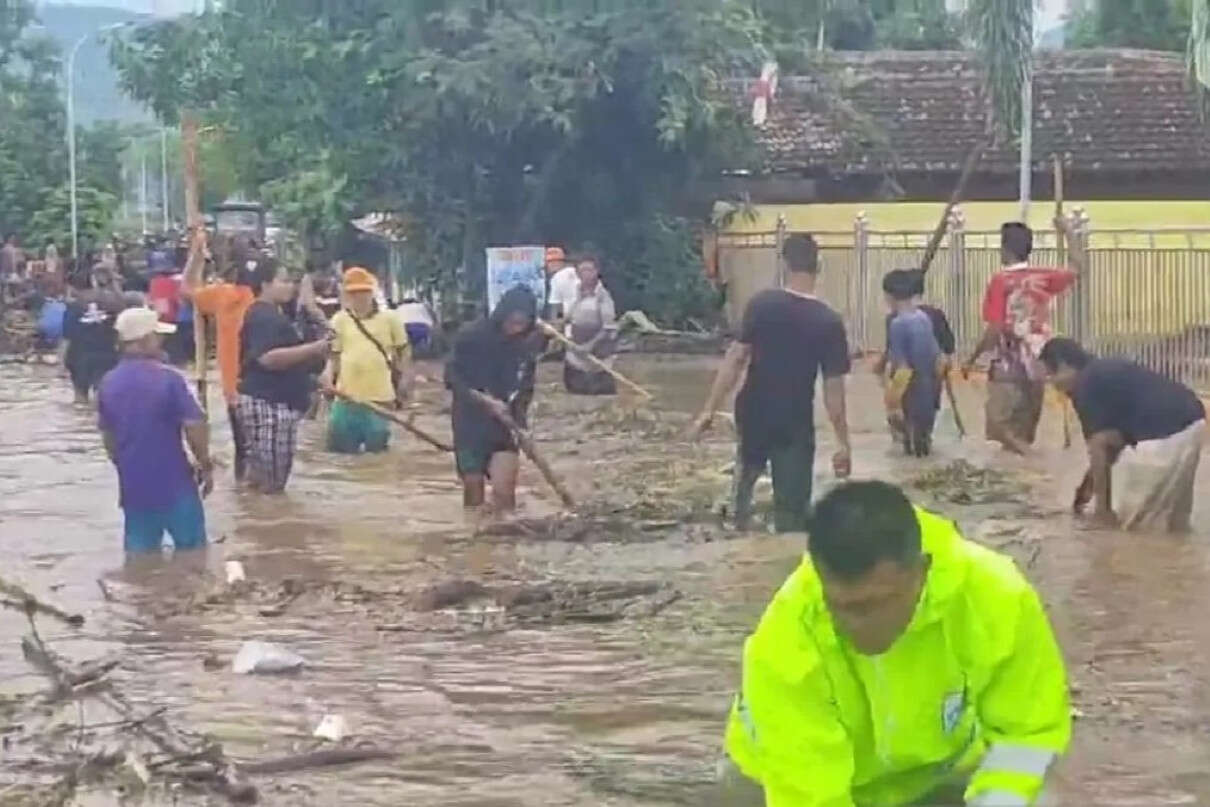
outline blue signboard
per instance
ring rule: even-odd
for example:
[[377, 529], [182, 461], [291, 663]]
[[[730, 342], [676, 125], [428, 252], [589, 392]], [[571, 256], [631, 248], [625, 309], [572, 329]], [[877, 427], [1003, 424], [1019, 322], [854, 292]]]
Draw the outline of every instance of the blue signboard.
[[494, 309], [502, 295], [514, 286], [521, 285], [529, 287], [535, 293], [540, 311], [545, 304], [545, 248], [540, 246], [524, 246], [522, 247], [490, 248], [486, 249], [487, 289], [489, 310]]

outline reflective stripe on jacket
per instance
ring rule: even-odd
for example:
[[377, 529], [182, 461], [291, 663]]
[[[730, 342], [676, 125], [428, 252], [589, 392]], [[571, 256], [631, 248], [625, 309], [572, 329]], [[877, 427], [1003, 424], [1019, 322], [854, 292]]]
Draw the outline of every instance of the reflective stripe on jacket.
[[777, 593], [744, 649], [742, 688], [733, 705], [726, 735], [726, 750], [741, 772], [764, 787], [767, 807], [833, 807], [910, 805], [941, 788], [966, 782], [966, 804], [1002, 807], [1033, 804], [1050, 764], [1069, 744], [1071, 722], [1066, 675], [1061, 655], [1037, 595], [1009, 558], [963, 539], [951, 522], [919, 509], [923, 548], [932, 560], [921, 599], [906, 631], [886, 653], [876, 657], [862, 656], [834, 629], [816, 572], [808, 556]]

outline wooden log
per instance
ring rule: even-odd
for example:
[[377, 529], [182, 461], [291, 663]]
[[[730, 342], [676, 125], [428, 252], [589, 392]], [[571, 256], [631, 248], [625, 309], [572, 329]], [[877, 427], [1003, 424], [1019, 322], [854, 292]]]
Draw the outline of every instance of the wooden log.
[[394, 759], [400, 756], [398, 751], [376, 747], [353, 747], [320, 750], [259, 761], [242, 763], [240, 769], [246, 773], [254, 775], [277, 774], [319, 767], [326, 767], [378, 760]]
[[563, 344], [568, 350], [572, 350], [602, 371], [607, 373], [619, 383], [636, 392], [648, 400], [652, 400], [654, 396], [649, 392], [614, 369], [589, 352], [579, 351], [579, 346], [569, 339], [551, 324], [539, 318], [536, 323], [546, 334]]
[[394, 412], [374, 403], [359, 400], [337, 390], [332, 390], [335, 396], [350, 403], [363, 406], [380, 416], [400, 426], [413, 435], [441, 451], [448, 452], [453, 452], [453, 446], [429, 434]]

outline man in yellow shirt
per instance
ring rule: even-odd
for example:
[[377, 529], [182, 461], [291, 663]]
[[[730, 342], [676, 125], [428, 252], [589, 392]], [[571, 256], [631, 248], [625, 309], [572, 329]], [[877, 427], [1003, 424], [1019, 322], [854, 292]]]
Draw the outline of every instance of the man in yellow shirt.
[[406, 398], [411, 382], [410, 345], [401, 321], [389, 311], [381, 310], [374, 299], [376, 280], [368, 270], [354, 266], [346, 271], [343, 278], [343, 290], [346, 307], [333, 317], [331, 324], [334, 334], [331, 359], [323, 380], [343, 396], [333, 403], [329, 423], [328, 450], [342, 453], [379, 452], [386, 450], [390, 434], [387, 422], [358, 401], [389, 407]]

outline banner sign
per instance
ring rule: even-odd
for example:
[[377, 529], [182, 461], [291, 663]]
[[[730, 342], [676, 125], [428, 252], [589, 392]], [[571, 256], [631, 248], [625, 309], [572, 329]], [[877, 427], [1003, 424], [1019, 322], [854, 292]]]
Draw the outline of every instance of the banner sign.
[[525, 246], [521, 247], [491, 248], [486, 249], [487, 290], [489, 311], [494, 309], [503, 294], [515, 286], [520, 285], [529, 287], [537, 297], [538, 311], [542, 310], [545, 304], [545, 248], [540, 246]]

